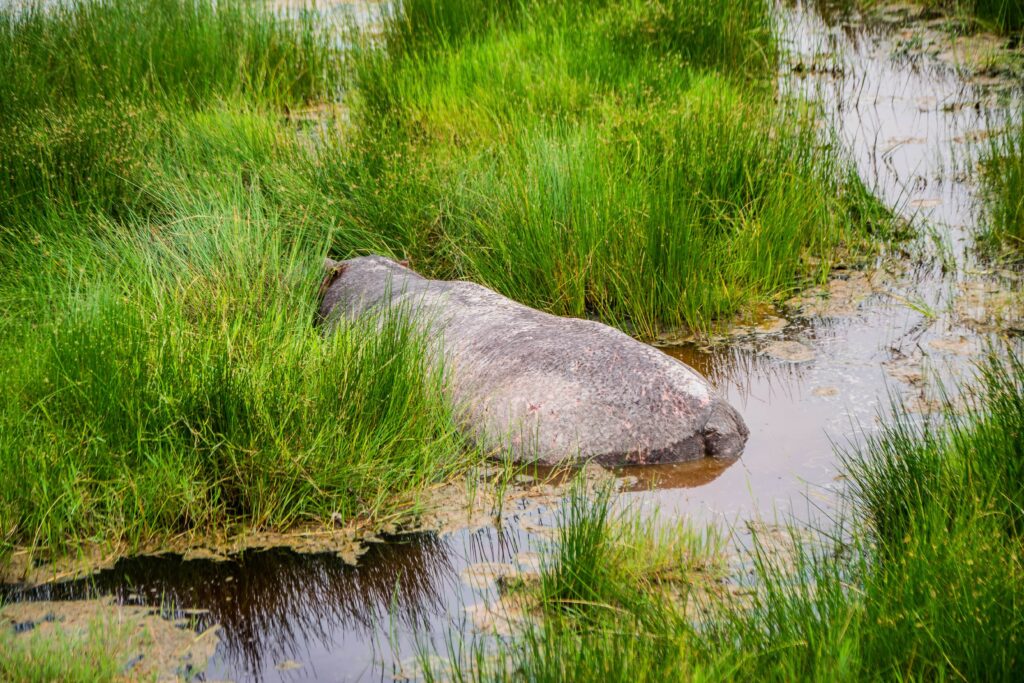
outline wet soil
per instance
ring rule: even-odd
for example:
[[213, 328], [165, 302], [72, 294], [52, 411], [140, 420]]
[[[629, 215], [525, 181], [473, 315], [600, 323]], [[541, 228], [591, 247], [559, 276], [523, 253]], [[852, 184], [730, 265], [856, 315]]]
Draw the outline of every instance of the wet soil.
[[[1020, 344], [1024, 313], [1020, 273], [975, 257], [972, 236], [984, 219], [977, 206], [977, 144], [1008, 124], [1019, 110], [1020, 93], [1011, 64], [1020, 57], [999, 38], [955, 36], [941, 17], [925, 16], [914, 6], [877, 5], [870, 15], [860, 15], [847, 1], [783, 8], [789, 58], [781, 68], [780, 87], [818, 103], [863, 179], [881, 201], [924, 236], [862, 268], [834, 272], [827, 284], [795, 297], [709, 340], [661, 339], [659, 346], [702, 372], [741, 410], [752, 434], [741, 459], [616, 470], [624, 503], [658, 511], [661, 519], [720, 524], [740, 538], [752, 532], [786, 546], [777, 518], [821, 528], [838, 512], [846, 484], [836, 447], [851, 447], [875, 430], [893, 404], [902, 404], [926, 418], [937, 407], [942, 382], [952, 386], [970, 377], [974, 360], [992, 343]], [[512, 632], [523, 610], [502, 603], [501, 582], [530, 577], [557, 530], [559, 488], [523, 475], [504, 504], [491, 500], [471, 522], [456, 524], [442, 515], [415, 535], [370, 537], [354, 566], [338, 553], [298, 554], [288, 549], [246, 550], [229, 558], [186, 559], [173, 555], [122, 560], [91, 578], [36, 586], [7, 584], [0, 591], [5, 603], [112, 598], [118, 605], [156, 607], [169, 619], [181, 618], [184, 609], [200, 609], [190, 627], [196, 633], [221, 625], [205, 680], [385, 680], [417, 676], [416, 652], [421, 649], [445, 657], [451, 638], [483, 631]]]
[[179, 609], [172, 615], [161, 615], [159, 611], [145, 606], [127, 606], [105, 597], [100, 599], [44, 600], [16, 602], [0, 609], [0, 628], [10, 629], [15, 635], [11, 643], [15, 648], [33, 642], [59, 643], [70, 651], [80, 651], [87, 640], [93, 643], [92, 652], [99, 652], [112, 659], [128, 680], [175, 681], [190, 678], [207, 669], [209, 660], [217, 647], [219, 626], [214, 624], [196, 632], [196, 611]]

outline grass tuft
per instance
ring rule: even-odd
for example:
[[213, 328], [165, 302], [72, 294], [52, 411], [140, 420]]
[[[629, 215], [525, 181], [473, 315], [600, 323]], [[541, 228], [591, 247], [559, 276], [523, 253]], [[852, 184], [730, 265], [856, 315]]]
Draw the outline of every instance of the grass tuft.
[[384, 33], [389, 50], [367, 49], [355, 56], [354, 140], [345, 159], [323, 158], [322, 189], [339, 197], [337, 252], [363, 249], [367, 233], [375, 235], [374, 246], [404, 256], [429, 275], [475, 279], [518, 301], [562, 315], [597, 317], [646, 338], [678, 326], [703, 327], [819, 278], [835, 260], [862, 254], [887, 228], [887, 219], [818, 128], [815, 114], [796, 101], [776, 101], [774, 20], [768, 5], [728, 0], [551, 4], [540, 1], [469, 11], [469, 3], [425, 2], [410, 2]]
[[1017, 123], [1004, 132], [990, 139], [983, 151], [983, 189], [985, 212], [988, 225], [981, 235], [982, 241], [991, 246], [1003, 246], [1016, 256], [1024, 247], [1024, 125]]

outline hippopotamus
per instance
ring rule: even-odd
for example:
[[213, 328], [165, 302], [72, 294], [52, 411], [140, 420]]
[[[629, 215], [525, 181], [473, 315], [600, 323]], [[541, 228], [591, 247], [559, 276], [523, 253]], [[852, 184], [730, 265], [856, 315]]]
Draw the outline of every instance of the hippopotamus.
[[694, 369], [614, 328], [595, 321], [557, 316], [530, 308], [473, 282], [432, 280], [389, 258], [365, 256], [338, 262], [327, 258], [319, 315], [329, 330], [341, 316], [351, 320], [397, 310], [423, 329], [432, 353], [441, 361], [448, 394], [459, 423], [477, 445], [494, 454], [509, 455], [518, 462], [551, 465], [569, 465], [592, 461], [604, 465], [671, 463], [709, 457], [732, 459], [740, 456], [749, 432], [740, 415]]

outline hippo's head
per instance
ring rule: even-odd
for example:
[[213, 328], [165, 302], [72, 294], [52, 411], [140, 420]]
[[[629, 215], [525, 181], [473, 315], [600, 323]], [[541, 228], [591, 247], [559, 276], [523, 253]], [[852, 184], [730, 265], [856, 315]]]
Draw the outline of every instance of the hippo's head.
[[711, 414], [704, 427], [703, 432], [706, 455], [722, 459], [730, 459], [738, 457], [742, 451], [749, 435], [749, 431], [742, 418], [735, 409], [724, 400], [718, 398], [714, 403]]

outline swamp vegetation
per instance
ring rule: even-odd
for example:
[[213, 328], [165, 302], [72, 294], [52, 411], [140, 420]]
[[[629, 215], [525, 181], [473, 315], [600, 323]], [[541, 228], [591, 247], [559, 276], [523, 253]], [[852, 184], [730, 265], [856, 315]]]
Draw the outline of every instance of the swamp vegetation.
[[684, 326], [699, 329], [823, 277], [835, 262], [860, 255], [891, 225], [828, 138], [818, 129], [816, 113], [806, 103], [779, 97], [775, 85], [777, 51], [774, 16], [768, 5], [737, 0], [698, 2], [494, 2], [415, 0], [385, 26], [382, 49], [372, 48], [355, 56], [356, 94], [353, 107], [356, 158], [345, 159], [332, 191], [347, 196], [345, 233], [374, 234], [374, 248], [407, 255], [415, 266], [440, 277], [471, 278], [523, 303], [559, 314], [596, 317], [646, 338]]
[[833, 262], [866, 251], [888, 220], [820, 131], [808, 105], [775, 97], [773, 16], [767, 6], [732, 0], [696, 3], [408, 2], [370, 42], [354, 32], [347, 52], [309, 13], [284, 19], [259, 4], [169, 0], [148, 4], [106, 0], [3, 11], [0, 40], [5, 77], [0, 107], [0, 221], [3, 243], [2, 400], [0, 530], [3, 544], [69, 551], [85, 540], [142, 546], [169, 537], [242, 527], [281, 528], [297, 522], [391, 514], [409, 493], [480, 458], [459, 440], [413, 333], [398, 319], [377, 334], [357, 325], [324, 339], [314, 321], [321, 257], [377, 252], [406, 258], [425, 274], [471, 278], [525, 303], [562, 315], [593, 315], [648, 337], [667, 326], [704, 326], [824, 276]]
[[511, 588], [510, 609], [531, 610], [536, 620], [515, 639], [453, 653], [456, 680], [823, 680], [1017, 680], [1024, 663], [1024, 603], [1021, 534], [1024, 504], [1024, 362], [1013, 357], [986, 362], [979, 389], [960, 396], [968, 408], [950, 398], [939, 421], [925, 425], [903, 412], [863, 449], [844, 456], [856, 493], [842, 527], [821, 536], [794, 529], [779, 553], [778, 540], [756, 535], [746, 582], [721, 581], [728, 572], [713, 536], [682, 526], [658, 526], [640, 518], [636, 511], [614, 509], [607, 495], [588, 498], [577, 494], [567, 505], [559, 540], [537, 583]]
[[[0, 418], [0, 563], [16, 552], [53, 558], [101, 547], [122, 554], [210, 537], [410, 518], [425, 488], [461, 475], [488, 457], [462, 438], [418, 331], [401, 318], [345, 324], [325, 337], [315, 316], [324, 256], [389, 255], [432, 277], [469, 279], [552, 314], [596, 318], [646, 340], [679, 330], [706, 331], [825, 280], [835, 265], [861, 264], [897, 234], [896, 222], [866, 188], [813, 104], [779, 91], [779, 17], [770, 4], [743, 0], [406, 0], [373, 28], [327, 26], [318, 13], [232, 0], [86, 0], [0, 7]], [[443, 674], [463, 680], [868, 679], [1017, 680], [1024, 665], [1021, 533], [1024, 516], [1024, 360], [994, 348], [978, 382], [930, 421], [898, 411], [879, 436], [843, 456], [853, 490], [839, 527], [819, 536], [797, 531], [784, 558], [755, 534], [753, 560], [737, 584], [715, 533], [622, 512], [607, 492], [573, 494], [564, 504], [564, 524], [536, 582], [509, 583], [507, 605], [531, 617], [517, 635], [451, 653], [463, 666]], [[990, 239], [1017, 255], [1024, 235], [1024, 145], [1019, 120], [989, 142], [983, 177]], [[0, 636], [0, 674], [26, 680], [111, 680], [123, 674], [121, 663], [100, 656], [92, 669], [64, 643]], [[1010, 37], [1024, 26], [1019, 1], [940, 3]]]
[[357, 324], [324, 338], [314, 319], [322, 259], [332, 239], [331, 225], [300, 218], [302, 210], [274, 197], [281, 173], [297, 182], [314, 164], [286, 112], [335, 96], [338, 64], [329, 37], [309, 20], [282, 20], [256, 4], [162, 1], [150, 4], [117, 1], [4, 11], [0, 27], [4, 72], [0, 109], [2, 264], [6, 275], [0, 288], [0, 474], [0, 541], [6, 554], [15, 546], [71, 552], [89, 542], [138, 546], [184, 534], [202, 535], [242, 528], [284, 528], [302, 522], [393, 514], [417, 488], [451, 475], [474, 457], [457, 434], [416, 335], [402, 320], [387, 320], [377, 331]]
[[1020, 120], [988, 142], [984, 164], [985, 211], [988, 219], [988, 226], [982, 237], [990, 246], [1002, 249], [1011, 261], [1019, 261], [1024, 251], [1024, 121]]

